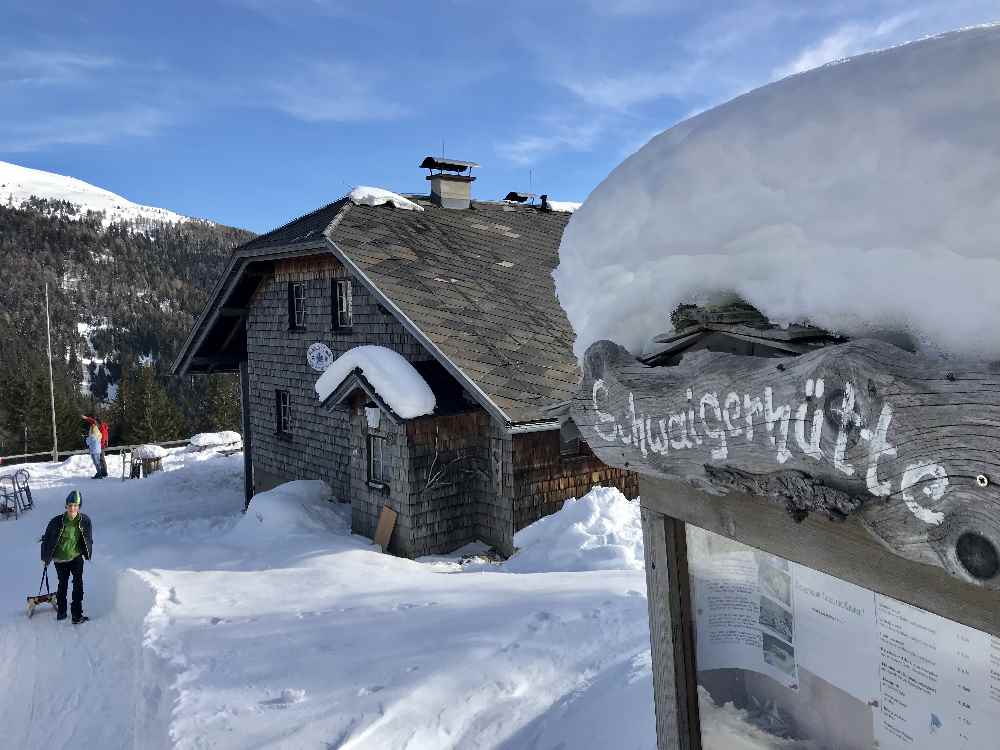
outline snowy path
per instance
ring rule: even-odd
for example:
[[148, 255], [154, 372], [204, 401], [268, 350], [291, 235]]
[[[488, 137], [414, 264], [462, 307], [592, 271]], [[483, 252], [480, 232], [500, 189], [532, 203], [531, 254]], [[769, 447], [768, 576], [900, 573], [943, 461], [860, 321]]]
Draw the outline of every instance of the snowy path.
[[[19, 521], [0, 523], [0, 564], [6, 572], [0, 616], [0, 726], [4, 727], [4, 746], [24, 748], [304, 748], [357, 750], [375, 748], [652, 748], [654, 744], [644, 580], [640, 570], [606, 570], [587, 573], [509, 573], [488, 564], [461, 566], [453, 559], [409, 561], [373, 552], [368, 540], [350, 536], [348, 506], [322, 502], [321, 483], [299, 483], [255, 499], [255, 512], [241, 516], [240, 459], [176, 453], [165, 461], [166, 472], [138, 482], [93, 481], [84, 461], [32, 469], [38, 507]], [[86, 610], [93, 620], [82, 628], [56, 622], [47, 608], [28, 621], [23, 612], [24, 595], [35, 592], [40, 571], [36, 541], [46, 521], [61, 510], [65, 494], [76, 486], [84, 493], [84, 509], [94, 520], [95, 560], [86, 567]]]

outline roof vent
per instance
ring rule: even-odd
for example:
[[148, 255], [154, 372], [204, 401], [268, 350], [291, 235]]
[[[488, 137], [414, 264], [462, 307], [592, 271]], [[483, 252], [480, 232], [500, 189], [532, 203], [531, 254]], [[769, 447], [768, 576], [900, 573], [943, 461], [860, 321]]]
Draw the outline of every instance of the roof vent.
[[471, 184], [476, 178], [471, 175], [472, 168], [479, 167], [477, 163], [452, 159], [439, 159], [429, 156], [421, 162], [420, 167], [428, 169], [430, 174], [425, 178], [431, 182], [431, 198], [432, 202], [444, 208], [457, 209], [468, 209], [471, 202]]
[[532, 202], [536, 196], [534, 193], [524, 193], [512, 191], [505, 196], [504, 200], [510, 202], [515, 202], [519, 203]]
[[554, 211], [548, 200], [547, 194], [542, 194], [540, 197], [541, 204], [540, 205], [539, 210], [543, 212], [549, 212]]

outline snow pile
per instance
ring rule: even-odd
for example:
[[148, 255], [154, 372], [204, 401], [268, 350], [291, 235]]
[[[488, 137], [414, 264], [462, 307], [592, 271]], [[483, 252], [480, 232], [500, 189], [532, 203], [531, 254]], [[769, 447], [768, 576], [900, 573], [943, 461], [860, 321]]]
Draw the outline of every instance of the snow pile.
[[553, 211], [562, 212], [573, 213], [582, 206], [582, 202], [562, 201], [558, 201], [548, 200], [549, 205]]
[[1000, 358], [1000, 293], [1000, 151], [995, 142], [1000, 112], [1000, 25], [954, 32], [812, 70], [760, 88], [670, 128], [626, 160], [593, 192], [565, 230], [555, 277], [558, 295], [576, 332], [577, 355], [598, 339], [611, 339], [638, 353], [649, 338], [670, 329], [669, 314], [678, 304], [714, 302], [737, 294], [778, 322], [806, 321], [853, 337], [887, 331], [910, 333], [927, 350]]
[[271, 490], [254, 495], [249, 508], [229, 534], [229, 540], [236, 543], [267, 544], [286, 539], [289, 535], [306, 531], [313, 532], [327, 528], [327, 519], [332, 492], [328, 484], [320, 480], [303, 480], [282, 484]]
[[189, 218], [165, 209], [136, 204], [112, 192], [95, 186], [78, 179], [0, 161], [0, 204], [19, 206], [33, 197], [55, 201], [65, 201], [80, 207], [85, 210], [105, 212], [104, 222], [147, 220], [172, 223], [190, 222]]
[[620, 491], [612, 487], [595, 487], [581, 499], [568, 499], [557, 513], [544, 517], [513, 535], [514, 546], [519, 549], [503, 566], [508, 572], [521, 573], [560, 571], [566, 572], [602, 570], [640, 570], [644, 568], [643, 546], [639, 503], [628, 501]]
[[138, 459], [145, 460], [162, 459], [168, 455], [168, 451], [159, 445], [151, 444], [145, 444], [134, 448], [132, 452], [133, 457]]
[[189, 442], [189, 449], [194, 450], [203, 450], [211, 448], [216, 448], [237, 447], [242, 445], [242, 437], [239, 432], [231, 431], [223, 431], [211, 433], [200, 433], [193, 436]]
[[[349, 534], [350, 506], [327, 501], [325, 484], [299, 481], [256, 496], [243, 515], [242, 457], [172, 449], [161, 471], [140, 482], [92, 480], [93, 466], [87, 461], [31, 465], [35, 509], [16, 520], [0, 523], [0, 596], [8, 605], [0, 609], [0, 719], [4, 747], [17, 748], [264, 748], [622, 748], [652, 750], [656, 747], [644, 575], [639, 569], [518, 576], [497, 571], [465, 574], [376, 552], [368, 539]], [[25, 618], [24, 596], [37, 590], [40, 573], [37, 540], [71, 489], [79, 489], [95, 526], [96, 552], [87, 566], [84, 607], [91, 620], [82, 630], [57, 621], [50, 608]], [[121, 456], [108, 456], [110, 475], [121, 474]]]
[[368, 186], [356, 186], [347, 197], [356, 205], [378, 206], [389, 203], [396, 208], [405, 210], [424, 211], [423, 207], [408, 199], [398, 194], [381, 188]]
[[408, 419], [432, 413], [436, 405], [435, 396], [426, 382], [416, 369], [400, 354], [384, 347], [372, 345], [362, 345], [349, 350], [335, 360], [323, 373], [316, 382], [315, 389], [320, 400], [325, 401], [356, 368], [360, 369], [366, 379], [396, 415], [404, 419]]

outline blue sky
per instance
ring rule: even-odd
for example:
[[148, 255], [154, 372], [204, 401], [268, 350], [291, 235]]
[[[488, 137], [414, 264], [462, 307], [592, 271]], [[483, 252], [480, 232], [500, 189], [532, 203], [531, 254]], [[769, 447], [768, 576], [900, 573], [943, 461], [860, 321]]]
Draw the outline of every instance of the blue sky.
[[406, 192], [427, 192], [419, 160], [441, 153], [482, 163], [474, 196], [495, 199], [513, 189], [545, 192], [557, 200], [582, 200], [619, 162], [654, 135], [690, 115], [776, 78], [845, 56], [968, 25], [1000, 19], [995, 0], [836, 2], [682, 2], [674, 0], [580, 0], [576, 2], [442, 0], [420, 3], [323, 0], [236, 0], [148, 3], [28, 3], [0, 0], [0, 160], [75, 176], [140, 202], [263, 232], [342, 195], [353, 185], [369, 184]]

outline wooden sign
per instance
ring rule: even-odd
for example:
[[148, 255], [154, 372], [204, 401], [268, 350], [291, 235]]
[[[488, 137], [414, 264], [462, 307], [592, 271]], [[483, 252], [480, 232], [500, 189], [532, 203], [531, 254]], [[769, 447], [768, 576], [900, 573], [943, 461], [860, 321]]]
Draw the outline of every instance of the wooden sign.
[[380, 514], [374, 538], [374, 542], [384, 552], [388, 547], [398, 514], [386, 504], [383, 508]]
[[585, 357], [583, 382], [569, 412], [595, 453], [607, 464], [662, 478], [681, 480], [711, 494], [737, 492], [765, 496], [783, 504], [797, 520], [814, 511], [835, 519], [858, 515], [868, 532], [896, 554], [910, 560], [935, 565], [968, 582], [1000, 591], [1000, 494], [993, 478], [1000, 482], [1000, 367], [928, 359], [876, 340], [860, 340], [826, 347], [791, 358], [761, 358], [703, 351], [687, 353], [677, 367], [646, 367], [620, 346], [606, 340], [592, 344]]

